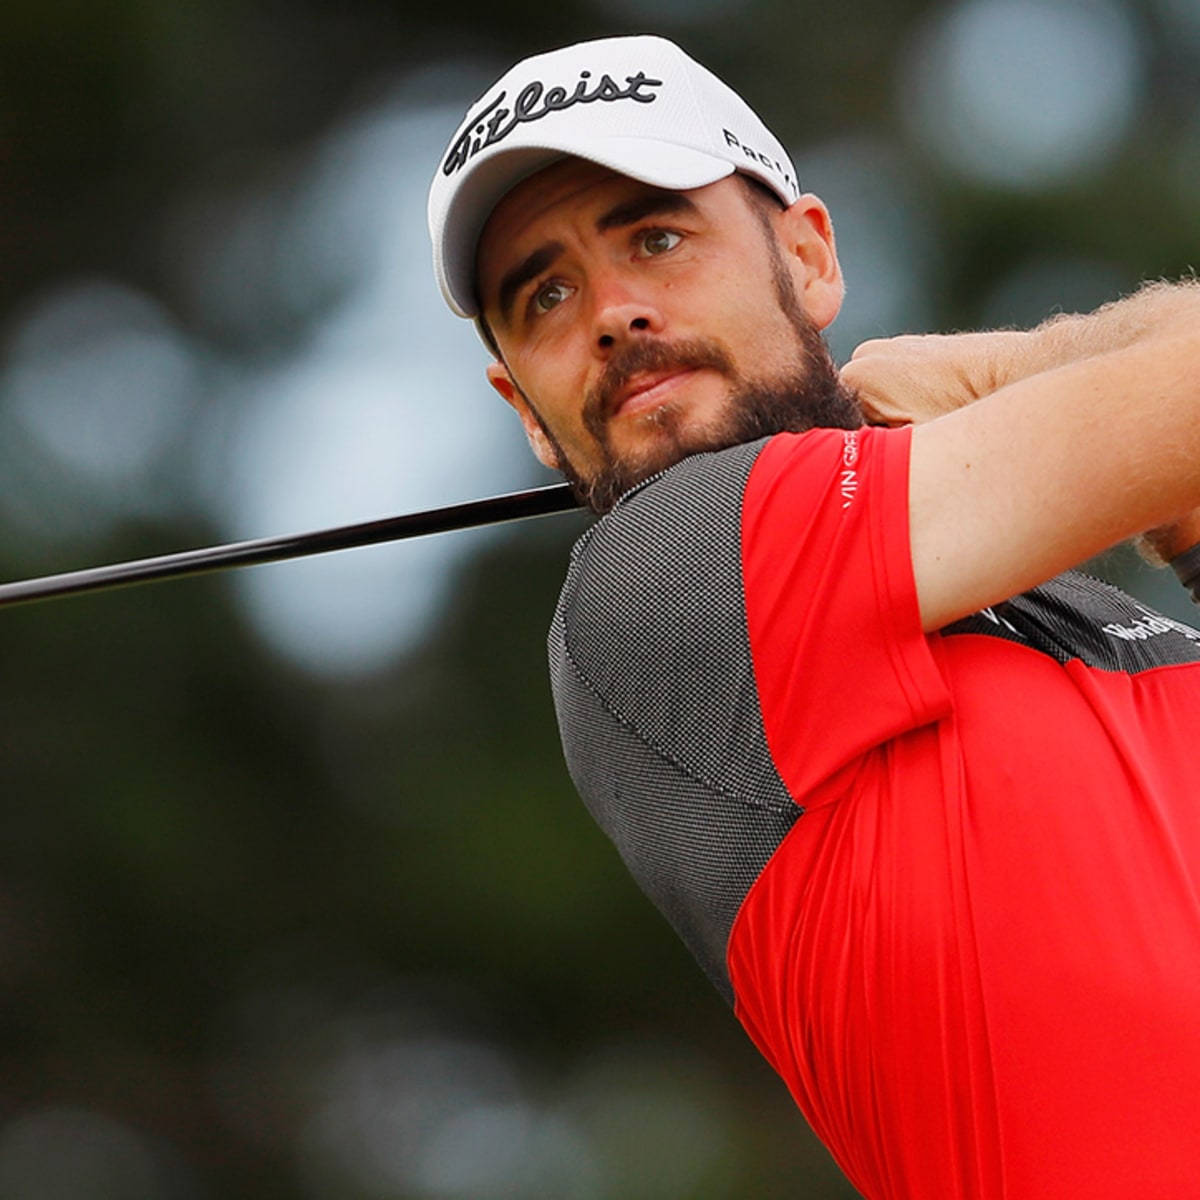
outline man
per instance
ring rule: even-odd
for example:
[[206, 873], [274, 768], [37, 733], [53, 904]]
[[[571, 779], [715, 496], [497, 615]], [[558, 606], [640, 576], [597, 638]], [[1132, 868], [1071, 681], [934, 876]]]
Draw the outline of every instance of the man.
[[738, 96], [667, 41], [632, 37], [583, 44], [521, 62], [482, 97], [450, 144], [429, 201], [437, 276], [453, 309], [475, 320], [496, 356], [487, 377], [518, 414], [539, 459], [562, 470], [603, 517], [577, 544], [550, 635], [552, 676], [567, 762], [584, 799], [641, 884], [676, 927], [856, 1187], [867, 1197], [1187, 1197], [1200, 1177], [1200, 814], [1190, 745], [1200, 714], [1200, 634], [1068, 567], [1146, 529], [1172, 555], [1198, 540], [1200, 493], [1200, 288], [1158, 285], [1087, 317], [1063, 318], [1031, 332], [869, 342], [838, 376], [819, 336], [841, 306], [842, 280], [826, 207], [799, 187], [785, 151]]

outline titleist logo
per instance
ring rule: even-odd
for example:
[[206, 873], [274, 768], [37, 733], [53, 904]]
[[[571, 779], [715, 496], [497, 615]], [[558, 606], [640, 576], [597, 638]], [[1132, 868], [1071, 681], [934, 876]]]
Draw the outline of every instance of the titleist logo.
[[502, 106], [507, 94], [503, 92], [486, 107], [467, 121], [464, 131], [454, 143], [442, 167], [444, 175], [451, 176], [482, 150], [502, 140], [520, 124], [539, 120], [553, 112], [565, 110], [575, 105], [603, 101], [609, 102], [629, 99], [642, 103], [650, 103], [656, 99], [656, 93], [646, 90], [662, 86], [663, 81], [651, 78], [641, 71], [627, 77], [625, 86], [618, 85], [606, 72], [593, 84], [590, 71], [581, 71], [579, 80], [571, 92], [559, 85], [547, 89], [541, 81], [530, 82], [517, 94], [511, 109]]

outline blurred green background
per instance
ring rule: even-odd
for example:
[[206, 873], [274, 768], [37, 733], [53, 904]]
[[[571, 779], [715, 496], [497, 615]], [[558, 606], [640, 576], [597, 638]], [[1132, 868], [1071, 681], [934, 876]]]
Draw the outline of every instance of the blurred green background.
[[[0, 795], [0, 1200], [659, 1198], [845, 1197], [853, 1195], [716, 996], [587, 820], [562, 767], [545, 678], [543, 640], [569, 545], [585, 523], [576, 516], [0, 613]], [[225, 540], [320, 527], [547, 481], [481, 378], [485, 357], [469, 326], [445, 313], [431, 279], [423, 215], [426, 184], [462, 111], [513, 58], [568, 41], [620, 32], [664, 32], [737, 86], [794, 151], [803, 183], [831, 203], [850, 290], [832, 341], [841, 359], [866, 336], [1035, 322], [1054, 310], [1089, 309], [1151, 277], [1187, 271], [1200, 233], [1200, 5], [1194, 0], [876, 0], [831, 5], [770, 0], [593, 0], [419, 9], [396, 1], [7, 0], [0, 12], [0, 577], [14, 578]], [[1188, 620], [1175, 585], [1118, 552], [1099, 568]]]

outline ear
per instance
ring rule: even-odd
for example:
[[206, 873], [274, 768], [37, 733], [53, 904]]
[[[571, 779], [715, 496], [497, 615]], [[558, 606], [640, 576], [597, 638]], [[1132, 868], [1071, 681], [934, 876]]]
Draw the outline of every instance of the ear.
[[840, 310], [844, 295], [844, 282], [837, 254], [832, 220], [824, 203], [814, 194], [802, 194], [790, 207], [779, 214], [777, 226], [797, 290], [807, 315], [821, 330], [831, 324]]
[[513, 380], [507, 366], [499, 361], [494, 361], [487, 367], [487, 377], [490, 384], [516, 412], [522, 423], [526, 436], [535, 455], [542, 464], [552, 469], [559, 469], [558, 456], [532, 408]]

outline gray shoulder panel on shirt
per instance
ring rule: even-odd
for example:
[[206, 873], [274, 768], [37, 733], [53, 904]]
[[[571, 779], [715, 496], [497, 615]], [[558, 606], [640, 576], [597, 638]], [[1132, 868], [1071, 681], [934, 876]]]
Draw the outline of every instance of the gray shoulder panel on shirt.
[[766, 744], [747, 631], [741, 568], [741, 510], [746, 479], [763, 443], [759, 442], [693, 457], [631, 493], [583, 537], [575, 549], [549, 637], [552, 683], [568, 767], [590, 811], [615, 844], [638, 883], [669, 919], [726, 998], [732, 999], [725, 963], [725, 947], [736, 913], [758, 874], [800, 814], [779, 777]]

